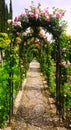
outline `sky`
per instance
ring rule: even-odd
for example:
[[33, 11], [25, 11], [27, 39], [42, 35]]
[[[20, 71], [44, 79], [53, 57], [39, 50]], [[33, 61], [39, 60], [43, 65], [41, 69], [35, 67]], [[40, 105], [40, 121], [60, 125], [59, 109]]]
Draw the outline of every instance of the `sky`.
[[[40, 3], [42, 8], [44, 9], [45, 8], [49, 7], [49, 9], [53, 7], [55, 7], [66, 10], [66, 12], [64, 18], [66, 22], [67, 20], [68, 25], [67, 29], [67, 33], [71, 34], [71, 0], [33, 0], [35, 7], [36, 5], [37, 7], [38, 3]], [[13, 12], [13, 17], [14, 19], [16, 15], [17, 16], [24, 12], [24, 9], [27, 8], [29, 9], [31, 4], [31, 2], [32, 0], [12, 0]], [[6, 3], [9, 5], [10, 0], [6, 0]]]

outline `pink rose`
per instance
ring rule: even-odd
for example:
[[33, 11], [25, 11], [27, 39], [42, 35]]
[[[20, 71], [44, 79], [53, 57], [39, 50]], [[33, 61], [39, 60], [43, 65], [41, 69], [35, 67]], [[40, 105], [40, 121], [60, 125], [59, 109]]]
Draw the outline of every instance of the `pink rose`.
[[66, 48], [64, 48], [63, 47], [62, 52], [66, 52]]
[[16, 32], [16, 35], [19, 35], [20, 33], [21, 32]]
[[27, 16], [26, 13], [23, 13], [22, 16], [25, 17]]
[[40, 13], [38, 8], [35, 8], [34, 13], [35, 11], [35, 15], [36, 21], [39, 17], [39, 15]]
[[30, 17], [34, 18], [34, 13], [32, 13], [31, 12]]
[[49, 14], [48, 9], [45, 10], [46, 14]]
[[60, 63], [61, 66], [65, 66], [66, 65], [66, 61], [64, 61]]
[[40, 15], [36, 14], [35, 15], [36, 20], [40, 17], [38, 16]]
[[37, 8], [35, 8], [35, 14], [38, 14], [39, 16], [39, 9]]
[[19, 16], [16, 16], [15, 19], [15, 21], [18, 21], [19, 20]]
[[50, 19], [47, 15], [46, 20], [46, 21], [50, 22]]
[[46, 12], [42, 12], [42, 15], [45, 16], [46, 16]]

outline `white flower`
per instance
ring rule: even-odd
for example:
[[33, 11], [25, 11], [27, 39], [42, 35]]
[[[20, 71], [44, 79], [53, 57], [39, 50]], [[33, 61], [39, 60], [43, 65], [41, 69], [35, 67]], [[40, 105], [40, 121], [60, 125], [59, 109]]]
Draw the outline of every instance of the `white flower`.
[[8, 19], [7, 22], [9, 24], [13, 23], [12, 22], [12, 19]]

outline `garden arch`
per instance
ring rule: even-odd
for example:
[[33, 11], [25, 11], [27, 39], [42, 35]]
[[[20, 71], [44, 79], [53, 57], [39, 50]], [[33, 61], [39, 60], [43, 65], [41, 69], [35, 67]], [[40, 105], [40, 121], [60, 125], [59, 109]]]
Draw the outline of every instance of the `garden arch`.
[[[42, 10], [40, 5], [39, 5], [36, 7], [34, 7], [33, 4], [29, 10], [27, 9], [24, 11], [26, 12], [17, 17], [15, 17], [14, 22], [12, 20], [8, 20], [9, 29], [8, 30], [9, 35], [11, 39], [11, 41], [13, 44], [13, 46], [18, 45], [19, 45], [19, 47], [22, 53], [23, 42], [25, 42], [27, 38], [28, 39], [32, 37], [36, 38], [37, 36], [40, 39], [39, 35], [40, 31], [40, 27], [44, 29], [46, 33], [48, 32], [52, 34], [53, 36], [54, 41], [55, 39], [56, 45], [56, 51], [57, 49], [56, 54], [56, 102], [58, 107], [58, 111], [60, 107], [60, 84], [61, 68], [60, 64], [61, 60], [60, 51], [61, 48], [60, 43], [60, 39], [61, 35], [64, 30], [65, 24], [66, 24], [65, 21], [62, 20], [62, 18], [64, 15], [64, 11], [60, 9], [53, 8], [53, 10], [51, 14], [48, 9], [48, 8], [44, 10]], [[30, 31], [32, 27], [33, 34], [32, 36], [30, 32], [29, 36], [27, 33], [26, 31], [28, 27], [29, 29], [30, 27]], [[26, 35], [28, 35], [28, 36], [25, 36], [24, 32], [26, 32]], [[11, 45], [12, 47], [12, 44]]]

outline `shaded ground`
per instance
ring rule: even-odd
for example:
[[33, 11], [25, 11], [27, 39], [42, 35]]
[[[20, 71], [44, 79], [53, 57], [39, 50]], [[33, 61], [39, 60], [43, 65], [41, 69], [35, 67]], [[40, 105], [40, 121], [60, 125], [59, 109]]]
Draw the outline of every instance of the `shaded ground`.
[[46, 85], [46, 81], [44, 81], [44, 78], [40, 71], [40, 64], [35, 60], [33, 60], [30, 64], [29, 70], [28, 70], [26, 79], [26, 83], [24, 87], [23, 88], [23, 92], [22, 97], [19, 108], [18, 109], [16, 113], [15, 118], [12, 124], [12, 130], [66, 130], [65, 128], [61, 127], [59, 127], [60, 123], [59, 122], [59, 118], [60, 117], [56, 116], [56, 108], [54, 104], [55, 103], [53, 99], [50, 96], [50, 94], [48, 90], [48, 86]]

